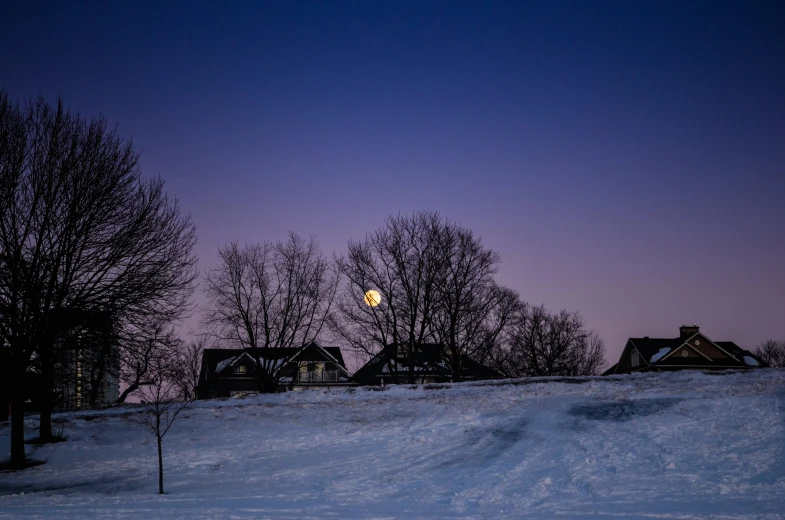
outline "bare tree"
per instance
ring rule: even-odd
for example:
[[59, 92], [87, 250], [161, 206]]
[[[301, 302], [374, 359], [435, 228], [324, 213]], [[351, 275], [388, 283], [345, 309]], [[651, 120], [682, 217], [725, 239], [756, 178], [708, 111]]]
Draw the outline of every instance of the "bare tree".
[[520, 308], [503, 342], [497, 344], [494, 353], [495, 366], [508, 377], [541, 376], [558, 376], [596, 375], [600, 373], [604, 364], [604, 343], [594, 332], [586, 329], [583, 319], [578, 313], [569, 313], [563, 310], [553, 314], [542, 306], [532, 306], [524, 303]]
[[755, 354], [771, 367], [785, 367], [785, 341], [776, 341], [771, 339], [763, 342], [755, 349]]
[[138, 321], [151, 316], [164, 320], [175, 320], [186, 312], [196, 274], [194, 257], [195, 229], [189, 217], [182, 215], [176, 201], [166, 196], [161, 179], [142, 180], [138, 153], [101, 119], [87, 121], [64, 107], [62, 101], [51, 107], [42, 97], [23, 106], [9, 102], [6, 93], [0, 93], [0, 223], [0, 330], [11, 351], [12, 403], [11, 466], [24, 467], [24, 379], [34, 355], [40, 367], [44, 386], [40, 433], [42, 441], [51, 436], [51, 397], [54, 366], [59, 362], [57, 345], [68, 333], [58, 316], [66, 310], [77, 314], [109, 313], [119, 329], [133, 329]]
[[205, 347], [205, 339], [201, 337], [194, 340], [180, 342], [176, 351], [173, 356], [173, 362], [178, 368], [170, 376], [177, 387], [180, 398], [186, 400], [195, 400], [198, 386], [203, 352]]
[[449, 353], [447, 360], [452, 372], [453, 381], [461, 381], [463, 360], [467, 358], [484, 359], [497, 337], [508, 324], [518, 306], [518, 296], [514, 291], [498, 286], [493, 279], [500, 262], [499, 254], [485, 247], [472, 231], [449, 222], [444, 222], [438, 232], [438, 248], [441, 253], [443, 268], [437, 284], [438, 303], [434, 323], [437, 341], [446, 348]]
[[189, 399], [181, 400], [180, 389], [175, 378], [170, 377], [183, 368], [177, 364], [169, 361], [161, 362], [157, 360], [151, 368], [149, 382], [137, 390], [144, 409], [134, 418], [137, 422], [145, 427], [156, 436], [158, 461], [158, 494], [164, 494], [163, 477], [164, 476], [162, 443], [164, 437], [168, 432], [178, 416], [192, 405], [193, 401]]
[[[454, 381], [462, 379], [464, 361], [469, 358], [479, 361], [486, 357], [497, 338], [514, 314], [518, 301], [516, 293], [497, 285], [494, 279], [500, 260], [497, 253], [485, 247], [471, 231], [441, 217], [438, 213], [425, 211], [406, 216], [389, 216], [382, 228], [358, 242], [350, 241], [348, 255], [337, 260], [340, 271], [346, 282], [337, 307], [339, 311], [331, 323], [333, 331], [368, 358], [384, 349], [393, 347], [400, 350], [401, 355], [387, 356], [391, 374], [406, 373], [408, 383], [418, 382], [415, 369], [418, 347], [430, 343], [438, 344], [446, 351], [443, 359], [449, 366]], [[367, 291], [378, 291], [381, 302], [368, 302]]]
[[154, 376], [154, 371], [176, 355], [180, 341], [170, 323], [149, 316], [145, 321], [132, 329], [130, 334], [125, 334], [120, 340], [121, 347], [120, 352], [119, 381], [125, 388], [116, 401], [119, 404], [125, 402], [130, 395], [151, 382]]
[[[488, 291], [492, 293], [488, 298], [491, 304], [486, 307], [480, 307], [483, 316], [478, 333], [466, 337], [467, 342], [466, 346], [459, 346], [456, 351], [461, 357], [465, 356], [490, 367], [494, 365], [494, 352], [498, 345], [503, 343], [514, 323], [523, 305], [518, 294], [513, 290], [494, 284]], [[454, 374], [461, 368], [450, 363]]]
[[[399, 215], [389, 217], [382, 228], [369, 235], [362, 241], [350, 241], [348, 255], [337, 259], [337, 265], [346, 282], [337, 305], [338, 312], [331, 322], [331, 329], [354, 349], [369, 357], [389, 346], [402, 349], [411, 360], [420, 344], [436, 341], [433, 324], [438, 305], [438, 284], [443, 275], [444, 267], [443, 256], [439, 250], [439, 232], [443, 222], [437, 213], [421, 212], [408, 217]], [[413, 363], [408, 363], [408, 382], [416, 383]], [[369, 291], [378, 291], [381, 301], [376, 302], [366, 296]], [[398, 360], [396, 355], [388, 361], [395, 364]]]
[[337, 277], [330, 263], [323, 256], [315, 239], [306, 240], [291, 232], [286, 242], [240, 246], [235, 242], [219, 250], [220, 264], [206, 273], [204, 290], [207, 301], [203, 316], [203, 324], [208, 335], [227, 347], [246, 349], [255, 361], [255, 372], [261, 392], [273, 392], [277, 389], [282, 349], [297, 348], [316, 340], [330, 312], [337, 285]]

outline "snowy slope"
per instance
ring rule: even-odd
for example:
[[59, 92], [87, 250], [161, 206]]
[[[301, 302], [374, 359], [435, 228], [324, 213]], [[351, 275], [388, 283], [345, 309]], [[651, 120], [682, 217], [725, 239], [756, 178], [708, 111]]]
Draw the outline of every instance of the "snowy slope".
[[[512, 381], [501, 384], [465, 384], [426, 388], [389, 387], [386, 391], [295, 392], [276, 395], [200, 402], [177, 422], [164, 440], [166, 496], [157, 496], [155, 438], [130, 420], [134, 407], [58, 416], [67, 421], [68, 442], [30, 449], [31, 456], [48, 460], [44, 465], [21, 472], [0, 474], [0, 518], [282, 518], [286, 519], [501, 518], [782, 518], [785, 513], [785, 371], [769, 369], [720, 375], [687, 372], [583, 379], [571, 382]], [[0, 458], [8, 458], [9, 427], [0, 426]]]

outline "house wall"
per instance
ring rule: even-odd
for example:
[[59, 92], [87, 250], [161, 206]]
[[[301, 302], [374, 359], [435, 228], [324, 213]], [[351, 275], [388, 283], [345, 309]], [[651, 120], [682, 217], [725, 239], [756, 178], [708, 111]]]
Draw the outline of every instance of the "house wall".
[[705, 338], [698, 337], [690, 340], [689, 344], [702, 353], [707, 356], [713, 359], [726, 359], [729, 357], [722, 351], [714, 346]]
[[298, 361], [296, 368], [296, 382], [314, 383], [327, 382], [338, 382], [338, 371], [334, 364], [330, 362], [318, 361]]
[[708, 361], [699, 354], [687, 346], [682, 346], [674, 351], [667, 359], [676, 358], [684, 358], [688, 359], [693, 358], [698, 358], [708, 363]]
[[254, 377], [226, 377], [224, 378], [216, 378], [199, 388], [199, 399], [227, 397], [231, 396], [232, 392], [257, 392], [259, 389], [258, 383]]
[[[633, 368], [631, 364], [631, 354], [633, 350], [633, 344], [628, 341], [618, 363], [617, 368], [617, 373], [629, 371]], [[645, 362], [641, 358], [640, 364], [646, 366], [645, 365]], [[639, 366], [634, 368], [640, 368], [640, 365]]]

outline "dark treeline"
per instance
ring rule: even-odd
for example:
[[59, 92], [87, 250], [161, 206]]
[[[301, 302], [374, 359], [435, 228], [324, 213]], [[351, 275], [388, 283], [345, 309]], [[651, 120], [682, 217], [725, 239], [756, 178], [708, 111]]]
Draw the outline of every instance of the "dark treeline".
[[[490, 366], [506, 377], [598, 374], [604, 364], [604, 342], [586, 327], [579, 313], [553, 312], [524, 303], [516, 292], [494, 281], [500, 262], [499, 254], [485, 247], [473, 232], [432, 212], [421, 212], [408, 216], [390, 216], [382, 227], [360, 241], [349, 241], [347, 254], [328, 262], [313, 238], [307, 241], [294, 233], [284, 242], [240, 246], [235, 242], [219, 250], [220, 264], [206, 273], [204, 287], [206, 302], [202, 322], [205, 333], [220, 345], [239, 349], [299, 347], [327, 334], [367, 359], [393, 344], [413, 358], [423, 344], [441, 345], [454, 382], [461, 379], [466, 358]], [[276, 356], [256, 357], [260, 391], [274, 391], [277, 386]], [[407, 363], [408, 376], [404, 382], [417, 383], [414, 364]], [[369, 290], [378, 293], [379, 302], [369, 300]]]
[[[31, 372], [35, 374], [40, 413], [39, 443], [52, 441], [51, 419], [58, 379], [67, 376], [64, 366], [75, 366], [83, 385], [80, 398], [95, 403], [107, 372], [123, 370], [116, 376], [140, 382], [148, 378], [151, 364], [142, 358], [152, 351], [173, 350], [172, 324], [187, 311], [196, 275], [196, 259], [192, 253], [196, 231], [189, 217], [182, 214], [176, 200], [167, 196], [161, 178], [142, 178], [138, 153], [100, 118], [87, 120], [65, 108], [62, 101], [50, 106], [42, 97], [24, 104], [14, 103], [0, 90], [0, 304], [0, 328], [5, 360], [3, 370], [12, 406], [10, 467], [26, 466], [24, 442], [24, 412]], [[79, 373], [82, 367], [90, 367], [90, 374]], [[128, 368], [136, 365], [142, 374]]]
[[[343, 280], [343, 286], [330, 322], [332, 332], [369, 358], [389, 345], [401, 345], [413, 355], [418, 345], [429, 343], [443, 346], [454, 381], [460, 381], [463, 361], [468, 358], [491, 367], [508, 377], [556, 375], [590, 375], [599, 373], [604, 363], [604, 347], [601, 339], [586, 328], [578, 313], [551, 313], [543, 307], [533, 307], [522, 300], [514, 290], [499, 285], [494, 279], [501, 261], [498, 253], [487, 248], [473, 232], [432, 212], [420, 212], [410, 216], [391, 216], [380, 229], [360, 241], [349, 241], [348, 254], [335, 259]], [[362, 296], [369, 289], [377, 290], [381, 297], [380, 305], [367, 305]], [[410, 373], [409, 382], [415, 382], [415, 373]]]

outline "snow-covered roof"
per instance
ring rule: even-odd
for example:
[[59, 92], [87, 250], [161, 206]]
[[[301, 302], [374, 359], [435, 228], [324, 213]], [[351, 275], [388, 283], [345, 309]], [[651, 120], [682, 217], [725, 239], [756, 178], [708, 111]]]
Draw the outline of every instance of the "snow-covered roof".
[[221, 361], [217, 363], [215, 371], [217, 372], [215, 373], [219, 373], [222, 371], [227, 367], [233, 364], [236, 359], [237, 361], [238, 356], [230, 358]]
[[753, 366], [759, 366], [760, 364], [756, 359], [750, 356], [743, 356], [743, 360], [746, 365]]
[[671, 351], [671, 347], [662, 347], [659, 351], [652, 356], [650, 360], [651, 363], [655, 363], [665, 356], [666, 355]]

